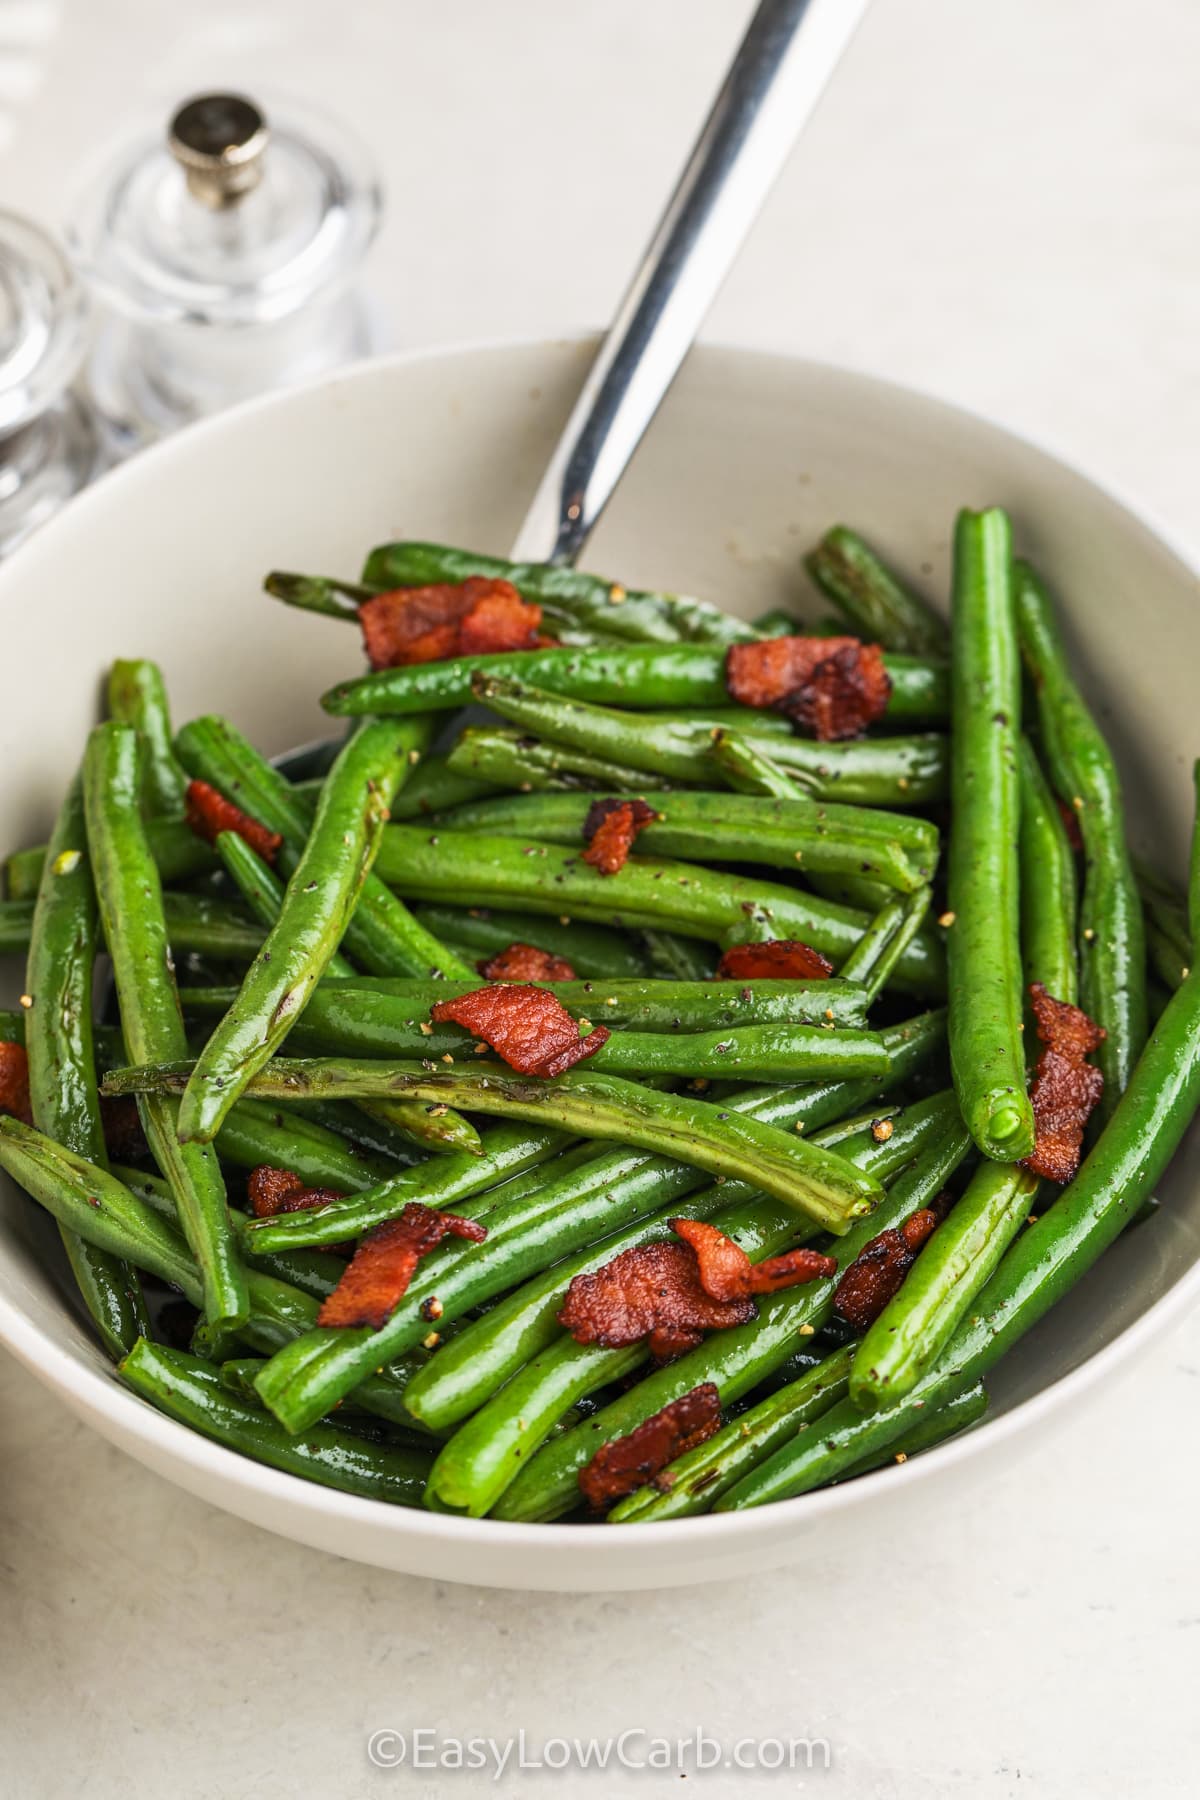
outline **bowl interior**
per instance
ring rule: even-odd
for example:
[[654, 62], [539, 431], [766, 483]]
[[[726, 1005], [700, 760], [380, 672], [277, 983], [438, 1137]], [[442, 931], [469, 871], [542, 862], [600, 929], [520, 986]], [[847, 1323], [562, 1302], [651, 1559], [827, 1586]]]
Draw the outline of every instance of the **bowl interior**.
[[[322, 733], [319, 692], [358, 665], [357, 635], [336, 623], [286, 611], [260, 594], [262, 573], [275, 566], [354, 574], [368, 545], [391, 536], [427, 537], [505, 552], [585, 369], [590, 342], [477, 349], [370, 365], [197, 428], [103, 481], [0, 571], [0, 606], [9, 676], [0, 722], [0, 851], [42, 840], [98, 710], [105, 668], [116, 655], [152, 655], [167, 673], [176, 718], [222, 710], [271, 754]], [[1002, 504], [1012, 512], [1019, 542], [1059, 593], [1076, 667], [1120, 755], [1135, 846], [1171, 868], [1182, 867], [1189, 822], [1197, 581], [1185, 561], [1111, 496], [1041, 451], [974, 417], [862, 376], [766, 355], [706, 347], [694, 352], [595, 538], [587, 563], [629, 583], [699, 592], [746, 616], [788, 602], [816, 617], [823, 609], [800, 570], [800, 554], [835, 519], [856, 524], [896, 566], [935, 597], [947, 593], [951, 523], [960, 505]], [[996, 1415], [1059, 1379], [1118, 1337], [1189, 1273], [1200, 1250], [1200, 1186], [1194, 1133], [1163, 1183], [1160, 1215], [1131, 1234], [998, 1370], [992, 1383]], [[0, 1182], [0, 1301], [83, 1371], [109, 1368], [58, 1287], [53, 1228], [20, 1196]], [[21, 968], [2, 963], [4, 1005], [21, 990]]]

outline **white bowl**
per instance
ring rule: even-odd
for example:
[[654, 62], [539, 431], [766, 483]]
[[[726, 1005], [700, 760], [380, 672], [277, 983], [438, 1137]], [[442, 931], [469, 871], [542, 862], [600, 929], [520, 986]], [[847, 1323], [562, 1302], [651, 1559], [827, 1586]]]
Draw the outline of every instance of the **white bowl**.
[[[224, 710], [269, 753], [305, 741], [323, 728], [316, 696], [357, 664], [355, 639], [334, 623], [284, 610], [258, 591], [271, 566], [355, 574], [366, 546], [404, 534], [505, 551], [587, 364], [591, 342], [480, 348], [382, 361], [233, 412], [171, 440], [100, 482], [0, 571], [6, 678], [0, 721], [0, 849], [42, 840], [96, 715], [104, 670], [115, 655], [151, 655], [165, 666], [177, 718]], [[1000, 503], [1012, 511], [1019, 540], [1061, 594], [1077, 666], [1119, 749], [1137, 843], [1180, 865], [1189, 821], [1197, 620], [1195, 570], [1116, 498], [1045, 452], [974, 416], [858, 374], [761, 354], [709, 347], [694, 352], [598, 534], [587, 562], [630, 583], [694, 591], [750, 615], [805, 591], [798, 556], [832, 521], [849, 520], [935, 595], [947, 591], [949, 529], [959, 506]], [[313, 1546], [393, 1569], [488, 1585], [571, 1590], [647, 1587], [737, 1575], [818, 1549], [821, 1521], [833, 1510], [879, 1508], [915, 1483], [959, 1477], [1086, 1388], [1104, 1381], [1189, 1304], [1200, 1282], [1200, 1192], [1193, 1135], [1162, 1185], [1160, 1215], [1128, 1235], [994, 1374], [991, 1420], [979, 1430], [904, 1467], [759, 1511], [653, 1526], [588, 1529], [469, 1521], [348, 1497], [253, 1464], [168, 1420], [121, 1388], [62, 1286], [52, 1227], [11, 1185], [0, 1190], [0, 1340], [97, 1430], [163, 1475], [239, 1516]], [[21, 974], [10, 965], [9, 1004]]]

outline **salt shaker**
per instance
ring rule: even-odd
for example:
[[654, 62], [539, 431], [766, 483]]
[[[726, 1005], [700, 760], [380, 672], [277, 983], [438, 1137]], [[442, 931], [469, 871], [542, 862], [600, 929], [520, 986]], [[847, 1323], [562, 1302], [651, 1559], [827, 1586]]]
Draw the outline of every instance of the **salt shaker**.
[[358, 357], [373, 348], [369, 315], [355, 282], [379, 224], [383, 200], [372, 158], [351, 134], [308, 108], [281, 105], [270, 113], [243, 95], [213, 93], [191, 99], [175, 113], [164, 136], [145, 136], [125, 147], [82, 195], [67, 240], [101, 318], [88, 371], [92, 394], [108, 445], [116, 456], [251, 395], [290, 384]]
[[71, 389], [84, 355], [87, 325], [84, 293], [58, 245], [38, 227], [14, 213], [0, 211], [0, 556], [8, 552], [83, 486], [96, 469], [96, 438], [91, 421]]

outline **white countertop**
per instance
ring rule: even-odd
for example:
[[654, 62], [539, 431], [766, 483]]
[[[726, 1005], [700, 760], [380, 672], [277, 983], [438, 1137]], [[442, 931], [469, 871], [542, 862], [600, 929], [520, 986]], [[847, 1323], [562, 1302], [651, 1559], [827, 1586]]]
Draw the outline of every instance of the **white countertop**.
[[[1196, 1792], [1200, 1318], [1193, 1318], [1117, 1387], [953, 1506], [929, 1484], [920, 1530], [899, 1541], [883, 1511], [835, 1520], [809, 1563], [741, 1588], [591, 1598], [487, 1593], [382, 1574], [293, 1546], [188, 1499], [98, 1440], [8, 1360], [0, 1368], [0, 1575], [5, 1591], [0, 1717], [7, 1713], [1, 1789], [46, 1800], [80, 1796], [455, 1795], [535, 1789], [555, 1776], [374, 1769], [366, 1751], [372, 1731], [430, 1726], [446, 1736], [602, 1737], [642, 1727], [649, 1735], [828, 1739], [830, 1771], [689, 1776], [710, 1800], [763, 1791], [929, 1800], [951, 1796], [1167, 1800]], [[1200, 12], [1186, 0], [1019, 0], [988, 7], [947, 0], [879, 0], [710, 319], [712, 336], [856, 363], [986, 410], [1077, 457], [1193, 543], [1200, 542], [1195, 446], [1200, 440], [1200, 128], [1195, 104]], [[417, 0], [0, 0], [0, 202], [55, 221], [98, 136], [211, 82], [318, 94], [370, 139], [389, 178], [390, 212], [371, 275], [400, 345], [558, 331], [606, 318], [749, 10], [742, 0], [463, 0], [436, 8]], [[567, 1793], [640, 1796], [678, 1772], [563, 1776]]]

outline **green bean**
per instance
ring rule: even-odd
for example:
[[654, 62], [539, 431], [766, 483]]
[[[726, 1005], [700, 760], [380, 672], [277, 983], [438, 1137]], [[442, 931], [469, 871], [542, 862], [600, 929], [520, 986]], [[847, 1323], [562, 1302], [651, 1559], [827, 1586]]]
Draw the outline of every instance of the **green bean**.
[[[636, 929], [661, 927], [721, 944], [767, 938], [796, 938], [840, 961], [852, 949], [869, 920], [862, 914], [788, 887], [683, 863], [633, 857], [616, 877], [604, 878], [567, 848], [543, 844], [526, 845], [518, 840], [404, 826], [387, 827], [378, 862], [379, 872], [414, 898], [443, 900], [468, 891], [483, 904], [518, 901], [532, 912], [545, 912]], [[896, 968], [895, 986], [909, 992], [937, 994], [942, 982], [941, 948], [932, 936], [921, 932], [906, 949]]]
[[810, 1425], [848, 1392], [850, 1367], [855, 1353], [853, 1344], [833, 1352], [820, 1363], [721, 1427], [710, 1439], [673, 1461], [653, 1482], [622, 1499], [607, 1516], [610, 1523], [644, 1522], [702, 1514], [710, 1509], [717, 1498], [780, 1445]]
[[[305, 1099], [322, 1095], [351, 1098], [398, 1095], [462, 1105], [470, 1110], [527, 1120], [535, 1124], [676, 1155], [716, 1174], [734, 1174], [748, 1179], [837, 1232], [872, 1207], [879, 1194], [876, 1183], [854, 1176], [809, 1145], [686, 1095], [655, 1092], [616, 1076], [590, 1073], [578, 1067], [548, 1082], [494, 1067], [428, 1071], [410, 1064], [327, 1058], [297, 1060], [276, 1057], [254, 1077], [246, 1090], [256, 1098]], [[184, 1062], [135, 1067], [106, 1076], [102, 1091], [110, 1095], [131, 1092], [168, 1096], [185, 1088], [190, 1066]]]
[[265, 1219], [248, 1226], [247, 1243], [263, 1251], [274, 1251], [303, 1246], [334, 1244], [359, 1235], [387, 1219], [397, 1216], [409, 1200], [462, 1210], [462, 1202], [557, 1156], [568, 1140], [559, 1132], [508, 1126], [495, 1129], [483, 1138], [483, 1155], [449, 1154], [385, 1178], [325, 1207]]
[[[563, 1236], [551, 1225], [531, 1242], [522, 1235], [529, 1223], [525, 1213], [506, 1233], [507, 1247], [492, 1243], [486, 1253], [453, 1251], [413, 1290], [381, 1330], [349, 1329], [316, 1331], [288, 1346], [265, 1369], [259, 1383], [260, 1396], [290, 1429], [303, 1430], [306, 1423], [321, 1416], [360, 1381], [364, 1371], [377, 1366], [412, 1343], [423, 1327], [413, 1309], [430, 1288], [447, 1308], [459, 1312], [500, 1291], [523, 1272], [537, 1267], [578, 1236], [582, 1220], [574, 1217]], [[915, 1108], [912, 1128], [878, 1143], [868, 1122], [862, 1125], [854, 1140], [839, 1139], [837, 1151], [810, 1144], [813, 1155], [840, 1165], [846, 1177], [879, 1188], [874, 1170], [882, 1174], [913, 1154], [912, 1145], [937, 1122], [938, 1107]], [[797, 1225], [789, 1207], [759, 1201], [742, 1237], [748, 1247], [761, 1242], [760, 1256], [796, 1237]], [[739, 1116], [738, 1124], [788, 1139], [783, 1132]], [[542, 1209], [557, 1217], [553, 1197], [542, 1194]], [[656, 1192], [643, 1189], [640, 1205], [653, 1204]]]
[[108, 679], [108, 703], [110, 718], [134, 728], [139, 737], [146, 809], [150, 815], [180, 815], [185, 808], [187, 779], [173, 752], [169, 706], [163, 674], [157, 663], [144, 659], [114, 661]]
[[834, 526], [805, 559], [806, 569], [817, 585], [867, 638], [890, 650], [922, 656], [945, 656], [949, 647], [949, 633], [945, 623], [924, 600], [907, 588], [887, 569], [858, 535], [845, 526]]
[[1016, 612], [1022, 653], [1036, 689], [1041, 740], [1055, 791], [1077, 812], [1084, 843], [1085, 870], [1079, 917], [1082, 945], [1079, 978], [1080, 1005], [1107, 1034], [1095, 1057], [1106, 1081], [1096, 1117], [1102, 1122], [1112, 1113], [1145, 1041], [1147, 1031], [1144, 924], [1135, 880], [1125, 841], [1123, 805], [1119, 778], [1104, 736], [1068, 671], [1048, 595], [1027, 565], [1016, 565]]
[[204, 1297], [198, 1267], [178, 1231], [135, 1195], [106, 1168], [12, 1118], [0, 1114], [0, 1167], [64, 1226], [113, 1257], [132, 1263], [180, 1290], [196, 1304]]
[[301, 1177], [307, 1186], [328, 1187], [356, 1192], [391, 1178], [398, 1170], [394, 1159], [365, 1151], [295, 1108], [280, 1109], [260, 1101], [243, 1100], [230, 1112], [215, 1141], [220, 1160], [248, 1170], [264, 1165], [286, 1168]]
[[1190, 950], [1182, 954], [1175, 938], [1165, 935], [1154, 922], [1149, 921], [1146, 928], [1147, 944], [1149, 963], [1169, 993], [1176, 991], [1189, 972], [1191, 961]]
[[[194, 833], [184, 819], [170, 817], [149, 817], [143, 821], [147, 840], [163, 883], [186, 880], [210, 871], [216, 866], [212, 848]], [[11, 854], [5, 861], [6, 892], [10, 900], [35, 899], [45, 861], [46, 847], [41, 845]]]
[[[858, 982], [831, 978], [820, 980], [626, 980], [529, 983], [549, 988], [567, 1009], [611, 1026], [631, 1027], [642, 1033], [674, 1033], [767, 1023], [865, 1025], [867, 1000]], [[423, 1033], [418, 1030], [433, 1004], [479, 990], [479, 982], [431, 982], [355, 977], [342, 981], [324, 981], [313, 994], [300, 1029], [325, 1049], [342, 1054], [387, 1055], [410, 1043], [431, 1057], [462, 1049], [471, 1038], [457, 1026], [442, 1026]], [[181, 989], [184, 1010], [205, 1014], [225, 1009], [233, 989]]]
[[950, 1049], [955, 1086], [964, 1117], [980, 1151], [998, 1161], [1018, 1160], [1032, 1151], [1035, 1121], [1025, 1087], [1019, 923], [1017, 740], [1020, 716], [1020, 676], [1013, 601], [1010, 525], [1004, 512], [995, 510], [959, 515], [955, 537], [952, 670], [954, 705], [952, 760], [954, 826], [948, 852]]
[[[490, 1508], [496, 1518], [541, 1520], [556, 1517], [578, 1505], [577, 1476], [602, 1443], [627, 1433], [663, 1406], [705, 1380], [717, 1384], [724, 1407], [751, 1390], [793, 1351], [798, 1339], [828, 1321], [837, 1275], [764, 1298], [755, 1321], [714, 1334], [695, 1350], [650, 1373], [620, 1397], [531, 1457]], [[647, 1357], [644, 1345], [616, 1352], [578, 1345], [565, 1336], [497, 1395], [492, 1426], [497, 1448], [486, 1453], [490, 1461], [501, 1446], [500, 1424], [513, 1410], [526, 1429], [516, 1434], [517, 1458], [544, 1435], [548, 1416], [556, 1416], [566, 1395], [570, 1403], [609, 1379], [628, 1374]], [[934, 1136], [923, 1157], [895, 1182], [872, 1220], [859, 1222], [844, 1238], [824, 1246], [844, 1269], [880, 1229], [900, 1221], [934, 1193], [967, 1153], [968, 1135], [949, 1109], [941, 1108], [942, 1130]], [[462, 1480], [470, 1477], [465, 1453], [479, 1440], [485, 1409], [445, 1445], [438, 1462], [443, 1468], [458, 1463]], [[783, 1246], [768, 1239], [766, 1245], [742, 1243], [753, 1259]], [[545, 1372], [548, 1404], [540, 1404]], [[894, 1152], [891, 1140], [874, 1151]], [[469, 1429], [471, 1440], [458, 1444]]]
[[[564, 1397], [581, 1398], [595, 1383], [595, 1351], [567, 1339], [562, 1354], [536, 1358], [527, 1371], [522, 1371], [448, 1443], [431, 1478], [431, 1495], [439, 1505], [480, 1515], [486, 1511], [517, 1473], [522, 1458], [547, 1434], [562, 1415]], [[745, 1208], [723, 1207], [714, 1220], [731, 1232], [754, 1261], [796, 1240], [795, 1226], [785, 1211], [770, 1207], [747, 1218]], [[822, 1132], [819, 1143], [840, 1145], [838, 1153], [860, 1166], [871, 1165], [878, 1176], [905, 1159], [910, 1151], [895, 1143], [877, 1144], [868, 1127], [855, 1133]], [[644, 1361], [647, 1353], [643, 1344], [608, 1352], [600, 1358], [606, 1380], [620, 1377]], [[711, 1204], [703, 1193], [699, 1198], [703, 1213], [711, 1215]]]
[[[932, 874], [939, 843], [935, 832], [891, 831], [896, 815], [840, 806], [741, 796], [742, 806], [722, 808], [710, 794], [688, 793], [653, 798], [656, 818], [638, 832], [638, 854], [700, 861], [753, 862], [805, 873], [866, 874], [898, 891], [911, 892]], [[504, 796], [460, 808], [448, 823], [456, 831], [474, 831], [582, 846], [590, 803], [586, 796], [534, 794]]]
[[714, 978], [717, 958], [711, 947], [701, 942], [675, 933], [654, 928], [643, 928], [639, 934], [649, 968], [659, 981], [678, 982], [707, 982]]
[[[27, 1047], [31, 1110], [35, 1127], [103, 1167], [107, 1158], [97, 1087], [92, 1015], [97, 926], [96, 900], [89, 863], [81, 787], [75, 780], [58, 815], [34, 913], [27, 973], [23, 1038]], [[138, 1276], [129, 1265], [87, 1242], [67, 1226], [60, 1226], [64, 1249], [88, 1311], [108, 1354], [118, 1360], [148, 1327]]]
[[10, 853], [4, 860], [4, 898], [8, 902], [30, 901], [35, 897], [45, 863], [45, 845], [40, 845]]
[[[712, 729], [700, 720], [666, 720], [613, 709], [539, 689], [520, 679], [478, 674], [472, 682], [473, 696], [523, 729], [628, 766], [692, 784], [704, 780], [711, 763]], [[792, 736], [747, 737], [747, 742], [784, 766], [799, 771], [816, 797], [872, 805], [921, 805], [944, 797], [946, 771], [945, 740], [936, 733], [923, 736], [869, 739], [824, 744]]]
[[1019, 743], [1020, 822], [1019, 856], [1022, 959], [1026, 985], [1040, 981], [1054, 998], [1075, 1005], [1078, 995], [1076, 946], [1077, 890], [1074, 856], [1058, 808], [1030, 743], [1024, 736]]
[[460, 805], [490, 796], [499, 791], [495, 783], [463, 774], [451, 766], [448, 755], [427, 755], [414, 769], [411, 775], [392, 802], [391, 817], [398, 821], [443, 814]]
[[[85, 756], [83, 785], [88, 845], [99, 906], [120, 1004], [122, 1031], [129, 1055], [140, 1061], [180, 1057], [187, 1049], [172, 968], [159, 879], [139, 819], [141, 779], [137, 733], [130, 727], [108, 722], [92, 731]], [[142, 1124], [157, 1164], [172, 1188], [185, 1236], [203, 1272], [205, 1315], [210, 1321], [236, 1323], [246, 1316], [249, 1298], [227, 1211], [225, 1189], [215, 1151], [181, 1142], [177, 1129], [178, 1105], [169, 1098], [150, 1096], [138, 1102]]]
[[[265, 1416], [254, 1386], [255, 1380], [264, 1363], [264, 1357], [240, 1356], [223, 1361], [218, 1370], [221, 1387], [256, 1410], [259, 1419]], [[400, 1418], [394, 1422], [389, 1419], [385, 1442], [390, 1446], [420, 1452], [429, 1457], [431, 1450], [431, 1437]], [[367, 1436], [369, 1441], [377, 1441], [378, 1424], [364, 1416], [366, 1410], [355, 1404], [346, 1404], [338, 1413], [339, 1425]]]
[[346, 1429], [324, 1424], [312, 1428], [298, 1441], [260, 1409], [241, 1402], [221, 1386], [219, 1371], [198, 1359], [153, 1343], [142, 1337], [120, 1365], [121, 1378], [144, 1399], [175, 1420], [241, 1454], [265, 1464], [339, 1490], [396, 1505], [416, 1505], [420, 1500], [430, 1463], [427, 1454], [410, 1448], [372, 1444]]
[[620, 638], [661, 643], [688, 642], [724, 644], [758, 636], [754, 628], [706, 602], [686, 596], [630, 589], [600, 577], [551, 564], [517, 564], [498, 558], [430, 543], [406, 542], [381, 545], [372, 550], [363, 569], [363, 584], [383, 589], [460, 582], [474, 575], [507, 580], [527, 599], [542, 605], [551, 616], [563, 616], [577, 627], [595, 627]]
[[458, 908], [437, 904], [416, 906], [414, 916], [434, 934], [452, 939], [474, 955], [487, 958], [518, 942], [535, 941], [537, 946], [571, 962], [578, 977], [605, 980], [634, 978], [646, 974], [646, 960], [626, 933], [560, 916], [557, 920], [542, 916], [531, 920], [526, 912], [511, 912], [478, 906]]
[[[303, 1294], [319, 1300], [331, 1293], [345, 1271], [345, 1262], [339, 1257], [308, 1250], [270, 1254], [252, 1253], [247, 1250], [245, 1228], [248, 1221], [236, 1214], [241, 1242], [240, 1247], [248, 1268], [296, 1288]], [[113, 1165], [110, 1172], [137, 1198], [141, 1200], [172, 1228], [177, 1228], [177, 1213], [167, 1183], [141, 1170]]]
[[1171, 985], [1178, 985], [1178, 969], [1189, 966], [1192, 959], [1192, 936], [1187, 904], [1182, 895], [1154, 869], [1135, 862], [1134, 867], [1144, 909], [1147, 931], [1156, 930], [1160, 938], [1171, 946], [1176, 962], [1176, 973]]
[[669, 789], [672, 784], [664, 777], [643, 771], [563, 745], [542, 742], [519, 731], [489, 727], [472, 727], [463, 731], [448, 754], [449, 769], [464, 779], [489, 781], [493, 793], [500, 787], [527, 792], [543, 791], [638, 792]]
[[[219, 856], [254, 916], [269, 928], [278, 923], [287, 892], [272, 871], [245, 840], [235, 833], [221, 832], [215, 841]], [[425, 1108], [380, 1102], [368, 1103], [366, 1110], [386, 1126], [404, 1134], [411, 1142], [436, 1150], [462, 1149], [478, 1151], [479, 1136], [469, 1121], [450, 1111], [433, 1117]], [[336, 950], [325, 963], [324, 974], [330, 977], [352, 977], [355, 973], [353, 965]], [[236, 991], [227, 998], [226, 1009], [239, 1004]], [[269, 942], [262, 954], [270, 956]]]
[[925, 885], [899, 899], [892, 901], [880, 911], [844, 964], [842, 978], [860, 983], [863, 987], [868, 1006], [872, 1005], [886, 986], [899, 960], [922, 926], [930, 905], [931, 888]]
[[245, 978], [237, 1000], [213, 1032], [202, 1051], [179, 1107], [178, 1128], [182, 1141], [210, 1142], [230, 1109], [253, 1076], [280, 1046], [338, 947], [376, 853], [391, 796], [402, 781], [411, 753], [419, 753], [425, 733], [384, 723], [368, 724], [348, 741], [327, 778], [306, 845], [293, 870], [278, 918]]
[[983, 1384], [979, 1383], [952, 1398], [932, 1413], [926, 1412], [920, 1421], [893, 1443], [853, 1464], [839, 1477], [840, 1481], [855, 1479], [888, 1464], [902, 1463], [962, 1432], [978, 1422], [987, 1412], [989, 1401]]
[[[14, 1120], [0, 1116], [0, 1167], [59, 1221], [95, 1246], [162, 1279], [198, 1306], [204, 1294], [200, 1269], [174, 1224], [143, 1197], [150, 1177], [137, 1176], [143, 1194], [135, 1193], [113, 1174]], [[297, 1288], [251, 1268], [245, 1273], [251, 1307], [240, 1331], [255, 1348], [270, 1352], [314, 1327], [317, 1310], [315, 1301]], [[417, 1356], [358, 1383], [355, 1402], [387, 1418], [406, 1422], [402, 1399], [405, 1383], [424, 1360]], [[224, 1327], [217, 1327], [217, 1335], [227, 1337]], [[154, 1192], [154, 1200], [161, 1205], [161, 1192]], [[211, 1328], [201, 1325], [198, 1338]]]
[[852, 1374], [850, 1391], [855, 1403], [867, 1411], [881, 1407], [909, 1392], [931, 1367], [1021, 1227], [1026, 1223], [1039, 1185], [1038, 1178], [1018, 1165], [985, 1162], [977, 1169], [961, 1198], [927, 1243], [900, 1289], [864, 1335]]
[[740, 732], [719, 727], [713, 734], [709, 758], [714, 769], [734, 791], [747, 795], [767, 796], [782, 799], [804, 798], [808, 790], [798, 778], [784, 769], [765, 751]]
[[[335, 687], [322, 698], [322, 706], [334, 716], [391, 715], [445, 710], [470, 704], [480, 685], [513, 680], [535, 684], [537, 690], [582, 702], [604, 702], [616, 694], [639, 713], [679, 708], [692, 718], [731, 704], [725, 673], [725, 647], [618, 645], [583, 648], [558, 648], [456, 658], [383, 670]], [[888, 656], [884, 659], [892, 686], [885, 715], [893, 725], [922, 721], [935, 724], [948, 715], [948, 691], [945, 667], [909, 658]], [[708, 730], [710, 721], [700, 716], [696, 722]], [[775, 735], [779, 728], [773, 724], [763, 729]]]
[[[289, 784], [228, 722], [212, 716], [190, 722], [177, 734], [176, 753], [192, 775], [209, 782], [285, 839], [279, 862], [286, 872], [293, 870], [306, 847], [311, 821], [309, 808]], [[384, 975], [470, 975], [470, 967], [446, 951], [417, 921], [372, 871], [362, 884], [356, 909], [349, 920], [343, 948], [367, 972]]]
[[764, 636], [771, 638], [799, 634], [802, 630], [802, 624], [783, 608], [772, 608], [759, 615], [753, 622], [755, 629]]
[[[262, 941], [262, 931], [241, 912], [210, 896], [167, 892], [161, 897], [171, 950], [177, 956], [191, 953], [232, 961], [246, 961], [253, 957]], [[33, 919], [33, 901], [0, 901], [0, 954], [23, 954], [28, 950]]]
[[[809, 793], [794, 772], [781, 768], [777, 762], [759, 753], [737, 732], [719, 731], [714, 734], [712, 760], [722, 770], [731, 786], [743, 793], [782, 800], [806, 800]], [[891, 893], [884, 883], [860, 872], [835, 873], [809, 866], [805, 871], [807, 881], [821, 896], [875, 915], [890, 903]], [[895, 835], [903, 841], [909, 835], [899, 827], [923, 827], [930, 834], [925, 866], [930, 876], [937, 861], [939, 842], [935, 827], [912, 817], [895, 813], [879, 815], [895, 822]]]
[[379, 586], [354, 583], [331, 577], [316, 576], [273, 570], [263, 579], [264, 592], [295, 608], [313, 612], [345, 622], [358, 624], [360, 605], [382, 590]]
[[[411, 1385], [406, 1397], [416, 1415], [443, 1430], [476, 1410], [515, 1371], [559, 1337], [557, 1314], [570, 1279], [605, 1263], [622, 1250], [671, 1234], [661, 1214], [600, 1241], [521, 1286], [444, 1346]], [[795, 1090], [798, 1117], [792, 1122], [811, 1133], [866, 1104], [879, 1108], [883, 1096], [926, 1064], [944, 1042], [944, 1016], [931, 1014], [885, 1033], [893, 1062], [885, 1083], [828, 1083]], [[748, 1183], [723, 1181], [699, 1191], [672, 1209], [685, 1217], [716, 1217], [722, 1228], [739, 1236], [788, 1226], [790, 1214], [779, 1202], [770, 1202]], [[911, 1108], [892, 1129], [901, 1150], [924, 1141], [932, 1108]]]
[[[859, 838], [864, 854], [900, 853], [906, 865], [900, 883], [909, 890], [933, 875], [939, 857], [940, 835], [933, 823], [910, 814], [812, 801], [803, 795], [773, 796], [708, 792], [690, 789], [652, 798], [657, 819], [645, 825], [638, 835], [638, 852], [657, 847], [668, 855], [680, 854], [667, 848], [668, 840], [688, 844], [688, 854], [696, 853], [705, 838], [715, 843], [714, 856], [727, 854], [741, 860], [779, 860], [782, 866], [808, 868], [807, 859], [797, 852], [811, 841], [835, 839], [845, 832]], [[586, 819], [594, 801], [589, 795], [563, 794], [504, 795], [461, 807], [444, 823], [449, 830], [495, 831], [570, 845], [584, 844]]]
[[977, 1380], [1086, 1273], [1138, 1214], [1160, 1180], [1200, 1102], [1200, 969], [1188, 976], [1163, 1013], [1114, 1112], [1073, 1182], [1037, 1222], [1017, 1238], [961, 1323], [936, 1364], [900, 1402], [868, 1414], [851, 1401], [841, 1403], [826, 1416], [819, 1443], [780, 1453], [724, 1497], [717, 1509], [749, 1506], [802, 1493], [835, 1478], [852, 1464], [892, 1443], [922, 1416], [923, 1409], [941, 1406]]
[[[278, 919], [286, 893], [285, 884], [245, 839], [235, 832], [223, 831], [216, 836], [214, 847], [221, 863], [236, 887], [247, 909], [260, 925], [270, 928]], [[326, 965], [326, 973], [332, 976], [352, 976], [357, 972], [348, 960], [335, 951]]]

